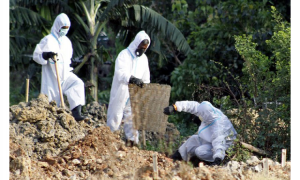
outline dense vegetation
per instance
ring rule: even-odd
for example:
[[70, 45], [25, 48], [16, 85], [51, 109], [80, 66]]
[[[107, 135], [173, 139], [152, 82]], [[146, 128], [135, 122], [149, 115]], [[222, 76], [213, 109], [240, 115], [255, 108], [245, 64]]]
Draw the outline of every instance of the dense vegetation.
[[[115, 57], [123, 48], [127, 46], [138, 30], [145, 29], [151, 36], [152, 44], [147, 54], [149, 60], [151, 75], [151, 81], [155, 83], [170, 84], [172, 88], [170, 103], [180, 100], [210, 101], [216, 106], [224, 111], [233, 109], [237, 110], [235, 114], [228, 117], [236, 119], [235, 126], [239, 134], [239, 140], [270, 152], [272, 158], [280, 158], [281, 149], [286, 148], [290, 159], [290, 75], [290, 50], [291, 35], [290, 14], [290, 1], [252, 0], [174, 0], [135, 1], [127, 0], [102, 0], [70, 1], [48, 0], [43, 3], [32, 0], [10, 0], [10, 105], [16, 104], [21, 101], [25, 101], [25, 78], [27, 74], [30, 78], [30, 98], [37, 97], [40, 87], [40, 66], [33, 62], [30, 56], [39, 40], [48, 33], [55, 18], [59, 13], [64, 12], [69, 15], [72, 24], [68, 36], [72, 40], [74, 51], [74, 68], [76, 74], [86, 82], [90, 82], [99, 88], [86, 88], [87, 102], [96, 100], [101, 103], [108, 103]], [[187, 136], [196, 132], [197, 128], [192, 122], [193, 116], [186, 113], [181, 113], [170, 116], [169, 121], [175, 123], [183, 136]], [[254, 123], [249, 115], [249, 109], [256, 110], [259, 115]], [[82, 56], [82, 61], [76, 61], [75, 58]]]

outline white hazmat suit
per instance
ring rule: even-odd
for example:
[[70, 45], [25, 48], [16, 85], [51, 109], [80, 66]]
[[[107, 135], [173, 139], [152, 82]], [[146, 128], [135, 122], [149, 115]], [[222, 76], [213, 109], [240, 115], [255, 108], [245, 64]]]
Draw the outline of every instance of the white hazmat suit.
[[146, 39], [149, 41], [148, 48], [150, 45], [150, 39], [148, 35], [144, 31], [140, 31], [135, 38], [128, 47], [120, 52], [116, 60], [115, 67], [114, 75], [110, 94], [110, 98], [107, 115], [107, 125], [110, 127], [111, 131], [115, 131], [119, 129], [122, 119], [124, 120], [124, 127], [125, 135], [127, 139], [133, 141], [137, 144], [138, 142], [138, 131], [133, 129], [131, 114], [131, 109], [129, 97], [129, 93], [128, 86], [130, 77], [133, 76], [140, 79], [145, 83], [150, 83], [150, 73], [147, 55], [143, 54], [139, 57], [135, 55], [135, 52], [141, 42]]
[[85, 105], [85, 97], [84, 84], [82, 80], [78, 78], [75, 74], [70, 71], [74, 68], [70, 67], [72, 54], [73, 54], [72, 44], [67, 36], [59, 36], [59, 30], [64, 26], [70, 26], [71, 24], [69, 19], [66, 14], [63, 13], [57, 16], [51, 29], [51, 34], [44, 37], [36, 47], [33, 54], [33, 60], [42, 66], [41, 93], [46, 94], [48, 97], [49, 102], [55, 100], [58, 106], [60, 106], [60, 98], [58, 85], [55, 66], [54, 62], [50, 58], [47, 60], [43, 59], [42, 54], [44, 52], [52, 52], [57, 53], [57, 63], [60, 79], [61, 86], [63, 93], [67, 96], [70, 107], [71, 110], [79, 105]]
[[187, 112], [195, 115], [199, 117], [202, 122], [198, 129], [197, 135], [192, 136], [183, 144], [179, 147], [179, 152], [183, 160], [188, 161], [190, 157], [194, 156], [196, 155], [199, 159], [204, 160], [209, 162], [213, 162], [217, 158], [223, 160], [225, 156], [225, 152], [233, 143], [236, 138], [237, 133], [229, 119], [218, 109], [213, 106], [210, 102], [206, 101], [199, 103], [195, 101], [177, 101], [175, 104], [178, 112]]

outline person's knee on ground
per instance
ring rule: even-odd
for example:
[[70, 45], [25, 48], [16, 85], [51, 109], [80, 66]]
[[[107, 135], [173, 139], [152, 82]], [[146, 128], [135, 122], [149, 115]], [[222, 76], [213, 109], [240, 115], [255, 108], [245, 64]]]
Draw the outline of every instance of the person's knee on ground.
[[195, 154], [198, 158], [208, 162], [212, 162], [214, 161], [213, 157], [212, 146], [211, 144], [205, 144], [203, 145], [202, 145], [195, 149]]
[[208, 145], [204, 145], [197, 148], [195, 151], [196, 156], [202, 161], [206, 164], [212, 166], [216, 165], [220, 165], [222, 162], [222, 158], [217, 156], [215, 157], [216, 153], [214, 156], [212, 151], [211, 149], [209, 143]]

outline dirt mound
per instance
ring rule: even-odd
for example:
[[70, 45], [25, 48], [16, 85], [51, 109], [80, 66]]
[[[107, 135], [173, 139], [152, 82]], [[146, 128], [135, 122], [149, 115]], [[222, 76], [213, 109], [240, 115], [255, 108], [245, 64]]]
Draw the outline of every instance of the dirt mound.
[[[157, 154], [158, 175], [160, 179], [171, 179], [175, 180], [186, 179], [259, 179], [262, 171], [262, 162], [256, 158], [246, 163], [231, 161], [227, 164], [222, 166], [211, 167], [207, 166], [194, 168], [188, 163], [180, 161], [173, 162], [165, 153], [160, 153], [153, 151], [142, 150], [136, 147], [126, 147], [124, 141], [124, 136], [122, 131], [117, 131], [113, 134], [106, 125], [106, 111], [105, 107], [96, 102], [86, 105], [86, 113], [90, 118], [90, 121], [77, 123], [72, 116], [70, 111], [65, 109], [57, 108], [54, 102], [48, 103], [46, 96], [42, 95], [28, 103], [21, 103], [10, 108], [10, 179], [77, 179], [142, 179], [153, 179], [154, 175], [153, 166], [153, 155]], [[281, 179], [290, 179], [290, 164], [284, 168], [270, 160], [269, 177]], [[177, 138], [178, 132], [172, 124], [168, 124], [167, 133], [163, 136], [155, 133], [147, 132], [146, 136], [149, 141], [152, 137], [152, 142], [158, 142], [157, 137], [162, 138], [166, 141], [171, 141]]]

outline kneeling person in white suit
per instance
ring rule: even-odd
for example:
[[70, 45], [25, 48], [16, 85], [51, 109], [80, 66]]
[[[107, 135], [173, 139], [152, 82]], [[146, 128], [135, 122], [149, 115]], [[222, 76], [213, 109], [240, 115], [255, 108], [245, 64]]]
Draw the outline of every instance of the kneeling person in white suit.
[[188, 161], [188, 158], [196, 156], [200, 159], [212, 163], [209, 165], [220, 165], [225, 156], [225, 152], [233, 143], [236, 138], [237, 133], [229, 119], [218, 109], [213, 106], [210, 102], [206, 101], [199, 103], [195, 101], [177, 101], [175, 104], [164, 108], [164, 112], [167, 116], [176, 111], [181, 112], [181, 111], [190, 113], [195, 115], [199, 117], [202, 122], [198, 129], [197, 135], [193, 135], [183, 144], [180, 147], [174, 154], [172, 158], [178, 160], [182, 158], [183, 160]]

